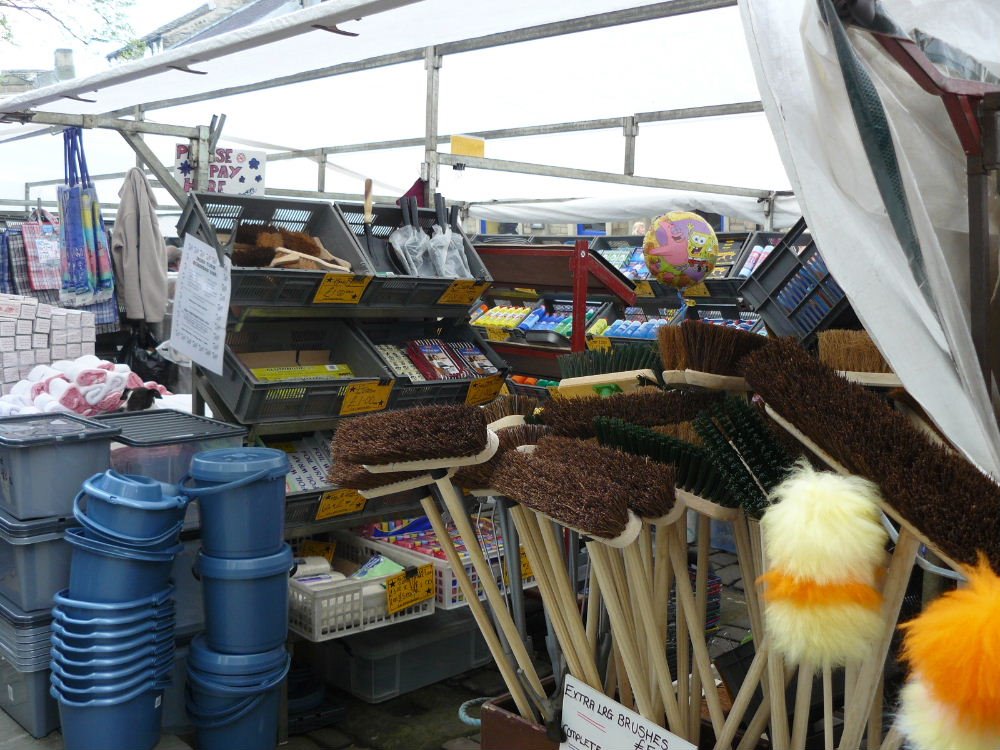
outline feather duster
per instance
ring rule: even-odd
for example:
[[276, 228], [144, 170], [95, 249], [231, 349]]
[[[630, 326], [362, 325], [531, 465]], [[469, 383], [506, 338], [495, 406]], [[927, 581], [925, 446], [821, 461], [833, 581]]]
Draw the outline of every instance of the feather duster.
[[945, 594], [928, 606], [920, 616], [900, 626], [905, 632], [903, 656], [910, 666], [911, 674], [902, 692], [897, 726], [914, 750], [995, 750], [1000, 747], [1000, 646], [1000, 580], [984, 559], [977, 567], [965, 569], [968, 586]]
[[836, 666], [862, 660], [882, 628], [881, 608], [882, 597], [875, 585], [885, 564], [887, 535], [880, 522], [877, 487], [864, 479], [816, 471], [803, 461], [793, 473], [772, 491], [771, 502], [761, 522], [770, 570], [760, 578], [765, 585], [765, 622], [773, 647], [791, 663]]

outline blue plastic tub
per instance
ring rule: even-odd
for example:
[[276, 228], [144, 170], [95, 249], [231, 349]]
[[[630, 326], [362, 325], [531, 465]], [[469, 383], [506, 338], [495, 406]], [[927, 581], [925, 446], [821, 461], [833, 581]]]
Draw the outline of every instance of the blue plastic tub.
[[171, 583], [155, 593], [129, 601], [101, 602], [88, 601], [71, 597], [68, 588], [54, 594], [55, 607], [68, 617], [81, 620], [91, 620], [95, 618], [106, 618], [124, 623], [147, 618], [150, 610], [172, 602], [175, 586]]
[[220, 680], [234, 687], [241, 687], [259, 685], [261, 680], [284, 668], [288, 662], [289, 656], [284, 644], [269, 651], [259, 653], [237, 654], [223, 653], [212, 649], [204, 633], [197, 636], [191, 641], [188, 654], [188, 668], [212, 679]]
[[284, 644], [287, 636], [288, 612], [288, 576], [293, 566], [293, 553], [286, 543], [279, 553], [265, 557], [249, 559], [219, 559], [199, 552], [195, 565], [195, 574], [201, 577], [205, 604], [206, 640], [211, 648], [222, 653], [239, 654], [253, 654], [272, 650]]
[[[209, 649], [201, 648], [200, 662], [214, 661], [213, 668], [223, 670], [231, 668], [235, 671], [230, 675], [213, 672], [205, 672], [193, 666], [189, 658], [188, 671], [187, 710], [196, 728], [199, 750], [272, 750], [276, 744], [281, 685], [287, 675], [291, 660], [287, 654], [274, 652], [249, 655], [231, 660], [221, 654], [206, 660]], [[264, 672], [245, 674], [246, 669], [254, 669], [265, 663], [275, 663], [275, 656], [280, 659], [278, 665]]]
[[283, 542], [285, 507], [285, 477], [289, 470], [289, 459], [283, 451], [266, 448], [245, 448], [207, 451], [196, 454], [191, 463], [190, 474], [183, 481], [182, 492], [199, 502], [202, 548], [206, 555], [221, 558], [252, 558], [269, 556], [280, 552]]
[[66, 531], [66, 539], [73, 547], [70, 572], [69, 595], [75, 599], [99, 603], [127, 602], [152, 595], [164, 589], [169, 581], [174, 555], [183, 548], [179, 543], [163, 550], [145, 550], [124, 547], [88, 537], [82, 528], [73, 528]]
[[53, 660], [50, 664], [53, 685], [58, 681], [60, 692], [76, 700], [84, 699], [88, 697], [113, 697], [143, 683], [154, 684], [164, 687], [167, 683], [172, 666], [172, 659], [165, 662], [148, 659], [139, 663], [138, 668], [131, 666], [103, 672], [92, 672], [85, 676], [80, 676], [67, 672], [60, 662]]
[[95, 656], [102, 654], [109, 655], [126, 652], [151, 645], [173, 641], [173, 622], [151, 624], [143, 629], [135, 630], [120, 637], [108, 637], [88, 635], [77, 635], [67, 631], [55, 620], [52, 624], [51, 638], [57, 638], [68, 653], [78, 655], [74, 658], [85, 658], [86, 653]]
[[[85, 688], [100, 685], [116, 685], [129, 676], [140, 672], [160, 669], [168, 665], [172, 665], [174, 652], [174, 642], [170, 641], [157, 651], [135, 652], [123, 661], [111, 659], [93, 659], [88, 662], [81, 662], [70, 660], [53, 643], [50, 668], [59, 667], [59, 678], [67, 685]], [[101, 675], [114, 675], [109, 678], [102, 678]]]
[[104, 638], [117, 637], [120, 632], [145, 623], [162, 621], [176, 618], [176, 608], [172, 600], [139, 616], [130, 616], [125, 620], [118, 620], [114, 618], [100, 618], [80, 619], [70, 617], [58, 606], [52, 610], [53, 619], [62, 625], [66, 631], [80, 637], [93, 636]]
[[152, 750], [160, 740], [163, 686], [156, 682], [140, 681], [127, 690], [107, 696], [78, 695], [65, 689], [59, 678], [53, 675], [50, 693], [58, 701], [63, 739], [66, 750], [94, 750], [98, 748], [126, 748], [130, 750]]
[[122, 474], [110, 470], [92, 476], [83, 483], [83, 488], [74, 501], [74, 515], [81, 524], [100, 538], [116, 543], [144, 547], [163, 547], [175, 542], [183, 523], [187, 500], [184, 495], [164, 494], [164, 485], [155, 480], [140, 476]]

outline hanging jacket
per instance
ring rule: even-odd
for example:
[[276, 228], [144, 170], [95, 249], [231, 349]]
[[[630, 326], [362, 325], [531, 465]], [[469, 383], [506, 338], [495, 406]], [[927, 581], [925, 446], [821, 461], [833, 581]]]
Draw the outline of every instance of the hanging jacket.
[[167, 300], [167, 258], [165, 244], [156, 214], [157, 203], [151, 187], [142, 171], [133, 167], [127, 174], [119, 195], [120, 201], [112, 237], [112, 254], [120, 299], [124, 302], [127, 319], [154, 323], [163, 322]]

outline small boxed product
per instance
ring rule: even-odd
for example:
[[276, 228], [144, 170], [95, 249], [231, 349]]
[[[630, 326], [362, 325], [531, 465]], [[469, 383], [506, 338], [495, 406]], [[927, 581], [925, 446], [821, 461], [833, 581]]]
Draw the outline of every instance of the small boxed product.
[[25, 365], [35, 365], [35, 352], [32, 350], [23, 350], [18, 352], [18, 364], [22, 366]]
[[16, 330], [17, 322], [12, 320], [0, 320], [0, 337], [11, 337], [15, 336], [17, 332]]
[[20, 319], [16, 321], [16, 329], [15, 331], [16, 335], [29, 335], [33, 333], [33, 321], [30, 319]]
[[464, 367], [453, 359], [447, 344], [439, 339], [422, 339], [408, 342], [406, 351], [416, 366], [427, 379], [434, 380], [464, 378], [469, 376]]
[[483, 377], [496, 374], [500, 371], [493, 365], [483, 351], [474, 342], [459, 341], [461, 342], [449, 342], [448, 346], [455, 360], [463, 365], [467, 371], [471, 372], [473, 377]]
[[51, 329], [51, 318], [45, 318], [39, 317], [34, 320], [34, 333], [39, 334], [48, 334]]
[[10, 319], [17, 319], [20, 317], [21, 305], [17, 299], [9, 296], [6, 296], [0, 300], [0, 317]]
[[19, 316], [17, 318], [32, 320], [36, 315], [38, 305], [38, 301], [36, 299], [29, 297], [25, 297], [21, 299]]
[[18, 366], [14, 366], [12, 367], [3, 367], [3, 373], [4, 381], [7, 383], [16, 383], [20, 378], [20, 371]]
[[96, 327], [86, 327], [86, 326], [82, 329], [81, 338], [82, 342], [86, 343], [89, 342], [91, 343], [96, 342]]
[[49, 344], [49, 339], [48, 334], [41, 334], [37, 333], [32, 335], [32, 348], [35, 349], [47, 348]]
[[73, 330], [77, 330], [83, 328], [83, 311], [71, 309], [69, 309], [66, 316], [67, 328]]
[[96, 317], [94, 313], [86, 311], [81, 311], [81, 327], [86, 328], [92, 328], [96, 327]]
[[53, 360], [51, 354], [51, 350], [47, 348], [35, 350], [35, 360], [36, 364], [50, 364]]
[[53, 308], [51, 318], [51, 330], [55, 331], [58, 330], [65, 330], [67, 327], [67, 310], [59, 308]]
[[19, 365], [18, 353], [15, 350], [10, 352], [3, 352], [0, 356], [0, 366], [5, 367], [15, 367]]
[[[64, 329], [53, 329], [49, 335], [51, 345], [66, 345], [68, 342], [68, 331]], [[54, 323], [57, 318], [53, 318]]]
[[15, 350], [19, 351], [24, 350], [30, 350], [32, 347], [32, 339], [31, 335], [17, 335], [15, 338]]
[[54, 307], [52, 305], [41, 303], [38, 304], [36, 312], [36, 319], [51, 319]]
[[86, 341], [81, 344], [81, 349], [82, 355], [95, 355], [96, 351], [96, 343], [93, 341]]
[[0, 352], [12, 352], [16, 351], [16, 341], [14, 337], [0, 337]]
[[67, 356], [65, 343], [60, 345], [52, 345], [50, 350], [52, 359], [53, 361], [64, 360]]
[[82, 356], [82, 345], [77, 341], [76, 343], [68, 343], [66, 347], [66, 359], [75, 359]]

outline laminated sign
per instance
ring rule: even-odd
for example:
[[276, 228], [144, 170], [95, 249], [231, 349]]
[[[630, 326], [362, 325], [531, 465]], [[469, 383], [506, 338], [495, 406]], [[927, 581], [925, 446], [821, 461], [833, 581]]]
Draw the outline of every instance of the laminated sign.
[[435, 592], [434, 566], [428, 563], [413, 569], [406, 570], [390, 577], [386, 580], [387, 610], [390, 615], [433, 597]]
[[221, 266], [215, 249], [188, 233], [185, 237], [173, 308], [170, 344], [174, 349], [215, 374], [222, 375], [226, 330], [231, 289], [231, 260], [226, 256]]
[[560, 744], [559, 750], [696, 750], [694, 745], [630, 710], [568, 674], [563, 688], [562, 727], [566, 740]]

